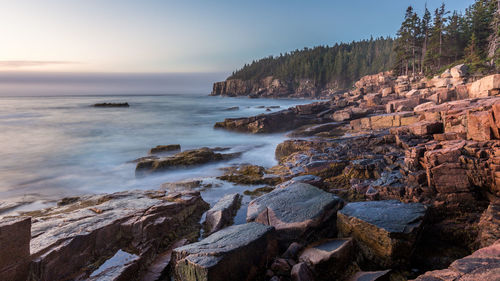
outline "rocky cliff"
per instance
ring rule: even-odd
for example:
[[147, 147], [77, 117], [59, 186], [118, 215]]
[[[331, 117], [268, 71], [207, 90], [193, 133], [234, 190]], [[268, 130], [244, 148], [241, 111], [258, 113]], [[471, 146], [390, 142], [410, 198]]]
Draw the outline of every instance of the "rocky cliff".
[[[477, 250], [493, 244], [500, 239], [500, 217], [499, 213], [500, 193], [500, 74], [478, 77], [468, 76], [466, 66], [460, 64], [431, 79], [405, 76], [394, 77], [387, 73], [362, 77], [351, 91], [332, 95], [329, 100], [296, 107], [270, 114], [244, 118], [230, 119], [217, 123], [215, 127], [252, 133], [268, 133], [294, 130], [288, 135], [294, 137], [278, 145], [275, 155], [280, 164], [267, 171], [285, 180], [296, 181], [300, 178], [314, 177], [315, 185], [350, 202], [337, 212], [336, 221], [337, 229], [328, 235], [305, 242], [297, 237], [295, 242], [310, 244], [291, 257], [285, 251], [268, 269], [272, 280], [363, 280], [405, 280], [415, 278], [420, 280], [496, 280], [500, 278], [497, 245], [472, 253]], [[475, 258], [487, 252], [494, 255], [487, 263], [474, 263]], [[283, 224], [283, 220], [275, 223], [276, 228]], [[271, 208], [273, 218], [279, 215]], [[353, 250], [349, 238], [356, 246]], [[295, 210], [295, 205], [286, 211]]]
[[340, 89], [333, 83], [326, 85], [318, 85], [309, 79], [301, 79], [297, 81], [284, 81], [270, 76], [257, 81], [236, 79], [229, 79], [225, 81], [214, 83], [211, 95], [214, 96], [228, 96], [232, 97], [239, 96], [248, 96], [252, 98], [283, 98], [287, 97], [292, 98], [308, 98], [313, 99], [326, 98]]

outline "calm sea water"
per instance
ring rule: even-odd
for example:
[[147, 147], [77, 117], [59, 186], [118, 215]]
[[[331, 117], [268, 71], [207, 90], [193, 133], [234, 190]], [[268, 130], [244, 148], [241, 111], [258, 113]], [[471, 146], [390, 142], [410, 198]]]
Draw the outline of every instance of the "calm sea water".
[[[194, 178], [215, 176], [221, 173], [220, 168], [239, 163], [251, 163], [269, 167], [275, 165], [274, 152], [276, 145], [284, 140], [284, 135], [258, 135], [242, 134], [213, 129], [214, 122], [230, 117], [250, 116], [266, 112], [258, 106], [281, 106], [278, 110], [310, 102], [305, 100], [275, 100], [211, 97], [204, 95], [179, 94], [175, 95], [127, 96], [61, 96], [29, 97], [0, 97], [0, 201], [6, 202], [23, 200], [31, 203], [15, 210], [42, 208], [57, 198], [89, 193], [106, 193], [134, 189], [157, 189], [162, 183]], [[229, 147], [233, 151], [243, 151], [242, 156], [234, 160], [187, 169], [170, 171], [141, 178], [135, 178], [135, 164], [128, 162], [146, 155], [151, 147], [166, 144], [181, 144], [183, 150], [201, 147]], [[206, 201], [213, 202], [225, 193], [244, 190], [249, 188], [223, 184], [215, 190], [204, 194]], [[130, 104], [130, 108], [93, 108], [92, 104], [100, 102], [126, 102]], [[224, 110], [238, 105], [240, 110], [232, 111]]]

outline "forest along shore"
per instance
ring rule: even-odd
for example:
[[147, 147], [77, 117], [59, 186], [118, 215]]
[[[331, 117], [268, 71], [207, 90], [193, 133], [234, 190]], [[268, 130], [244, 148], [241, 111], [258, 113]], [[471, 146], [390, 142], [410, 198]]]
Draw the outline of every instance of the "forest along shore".
[[[0, 274], [10, 280], [53, 280], [57, 279], [94, 280], [184, 280], [453, 280], [461, 278], [472, 280], [498, 280], [500, 264], [500, 74], [471, 78], [465, 65], [458, 65], [431, 79], [418, 77], [396, 76], [386, 72], [361, 78], [351, 91], [335, 94], [328, 100], [252, 117], [227, 119], [216, 124], [217, 128], [249, 133], [289, 132], [290, 139], [278, 145], [275, 155], [280, 164], [268, 169], [250, 164], [228, 168], [218, 180], [259, 187], [249, 193], [253, 198], [246, 211], [246, 224], [231, 225], [241, 205], [241, 194], [228, 194], [211, 207], [200, 196], [200, 190], [215, 187], [196, 181], [165, 184], [161, 190], [133, 191], [66, 199], [56, 207], [3, 220], [0, 227]], [[141, 160], [136, 169], [143, 176], [177, 166], [196, 165], [236, 157], [221, 148], [205, 148], [179, 152], [177, 146], [163, 148], [177, 150], [170, 156]], [[201, 227], [205, 233], [199, 237]]]

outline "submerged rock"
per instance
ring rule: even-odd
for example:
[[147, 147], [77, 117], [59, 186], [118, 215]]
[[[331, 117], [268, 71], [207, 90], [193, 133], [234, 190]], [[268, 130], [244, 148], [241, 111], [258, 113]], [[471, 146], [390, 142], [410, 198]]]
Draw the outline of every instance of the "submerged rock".
[[271, 192], [253, 200], [249, 204], [247, 212], [247, 221], [253, 221], [268, 225], [274, 226], [277, 230], [279, 239], [283, 241], [301, 239], [305, 239], [314, 231], [321, 227], [327, 230], [328, 226], [326, 222], [332, 224], [331, 220], [335, 218], [335, 214], [343, 205], [343, 200], [333, 195], [311, 185], [303, 183], [296, 183], [284, 188], [275, 189]]
[[208, 234], [211, 234], [231, 224], [234, 216], [235, 216], [240, 206], [241, 202], [242, 196], [237, 193], [233, 194], [228, 194], [221, 198], [206, 214], [206, 222], [205, 222]]
[[366, 259], [383, 267], [389, 267], [404, 264], [408, 261], [412, 254], [420, 232], [422, 228], [427, 209], [423, 204], [417, 203], [404, 203], [394, 200], [385, 200], [387, 201], [356, 202], [347, 204], [343, 209], [338, 212], [337, 223], [339, 231], [344, 237], [353, 237], [356, 241], [363, 255]]
[[172, 259], [174, 266], [175, 281], [188, 281], [207, 280], [214, 281], [237, 280], [253, 280], [263, 267], [268, 259], [272, 258], [276, 253], [276, 247], [274, 237], [274, 228], [256, 223], [247, 223], [247, 224], [232, 226], [219, 231], [196, 243], [191, 244], [175, 249], [173, 253]]
[[235, 107], [230, 107], [223, 110], [227, 111], [236, 111], [240, 109], [239, 106], [233, 106]]

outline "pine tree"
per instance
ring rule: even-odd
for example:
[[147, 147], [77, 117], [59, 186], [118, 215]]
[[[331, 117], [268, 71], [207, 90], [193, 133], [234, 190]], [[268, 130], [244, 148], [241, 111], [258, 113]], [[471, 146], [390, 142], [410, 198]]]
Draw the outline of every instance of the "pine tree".
[[319, 86], [325, 85], [332, 82], [340, 87], [348, 87], [362, 76], [388, 70], [388, 69], [394, 62], [394, 53], [392, 52], [394, 44], [394, 39], [390, 38], [380, 38], [360, 41], [347, 44], [336, 44], [331, 47], [320, 46], [313, 48], [306, 48], [288, 53], [281, 54], [277, 57], [269, 57], [253, 62], [234, 72], [228, 79], [258, 80], [268, 76], [272, 76], [295, 84], [300, 79], [310, 79]]
[[487, 58], [489, 41], [490, 36], [493, 31], [491, 28], [495, 13], [497, 9], [497, 2], [494, 0], [477, 0], [467, 11], [469, 21], [471, 37], [466, 50], [466, 61], [470, 62], [473, 67], [473, 70], [483, 70], [484, 66], [481, 62], [485, 62]]
[[431, 27], [432, 29], [431, 20], [431, 16], [430, 12], [427, 7], [427, 3], [425, 6], [425, 10], [421, 23], [421, 30], [423, 39], [422, 46], [422, 51], [421, 60], [420, 65], [421, 63], [421, 68], [420, 70], [422, 73], [425, 72], [425, 55], [427, 52], [427, 48]]
[[491, 27], [492, 29], [492, 33], [490, 36], [489, 41], [488, 56], [490, 59], [490, 63], [496, 67], [500, 67], [500, 0], [497, 0], [497, 9], [495, 13], [494, 14]]
[[452, 15], [448, 18], [449, 24], [445, 28], [445, 41], [444, 45], [446, 50], [443, 56], [446, 60], [446, 64], [449, 64], [460, 59], [463, 55], [463, 51], [466, 45], [466, 41], [463, 36], [464, 33], [463, 28], [463, 23], [462, 16], [455, 10]]
[[435, 10], [434, 15], [433, 27], [431, 31], [431, 35], [429, 39], [429, 43], [427, 51], [425, 55], [425, 64], [429, 66], [429, 70], [434, 71], [442, 67], [442, 63], [443, 51], [443, 47], [444, 31], [447, 20], [448, 19], [444, 16], [450, 12], [445, 10], [445, 4], [443, 3], [440, 7]]
[[406, 11], [404, 20], [397, 34], [398, 37], [395, 48], [397, 60], [399, 61], [398, 65], [399, 69], [400, 74], [408, 75], [409, 69], [410, 60], [412, 57], [412, 45], [413, 37], [412, 39], [413, 20], [414, 16], [413, 7], [409, 6]]

